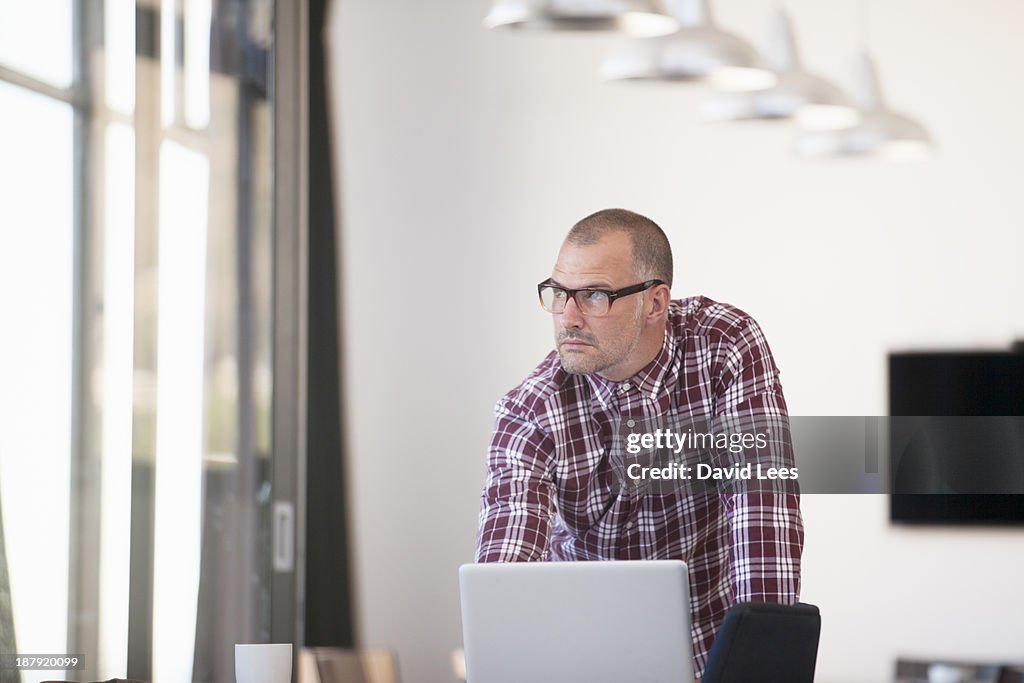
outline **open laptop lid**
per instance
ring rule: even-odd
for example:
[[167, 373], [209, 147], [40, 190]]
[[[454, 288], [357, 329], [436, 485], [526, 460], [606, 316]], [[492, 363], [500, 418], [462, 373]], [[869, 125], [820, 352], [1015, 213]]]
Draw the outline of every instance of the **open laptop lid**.
[[467, 683], [688, 683], [694, 681], [687, 565], [680, 561], [611, 561], [607, 562], [546, 562], [462, 565], [459, 570]]

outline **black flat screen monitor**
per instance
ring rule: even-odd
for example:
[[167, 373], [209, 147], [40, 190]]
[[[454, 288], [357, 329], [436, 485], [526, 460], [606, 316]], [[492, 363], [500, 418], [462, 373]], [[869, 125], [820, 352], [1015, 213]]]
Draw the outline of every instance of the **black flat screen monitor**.
[[[928, 417], [944, 434], [946, 444], [955, 443], [957, 448], [943, 456], [962, 460], [961, 465], [967, 467], [992, 453], [992, 430], [985, 428], [979, 439], [963, 433], [950, 440], [949, 431], [957, 429], [958, 420], [937, 420], [941, 416], [1024, 416], [1024, 357], [1024, 353], [976, 352], [918, 352], [893, 354], [889, 356], [890, 415], [896, 418], [903, 416]], [[903, 493], [907, 488], [895, 464], [891, 472], [890, 518], [893, 522], [931, 524], [1024, 524], [1024, 495], [1013, 493]], [[1019, 419], [998, 421], [1000, 430], [1006, 432], [994, 446], [1001, 450], [1000, 457], [1014, 467], [1024, 468], [1024, 417]], [[904, 421], [894, 418], [890, 432], [890, 456], [896, 464], [899, 450], [907, 448], [905, 439], [898, 444], [896, 433]], [[960, 421], [968, 431], [990, 423], [983, 421]], [[988, 446], [978, 445], [987, 440]]]

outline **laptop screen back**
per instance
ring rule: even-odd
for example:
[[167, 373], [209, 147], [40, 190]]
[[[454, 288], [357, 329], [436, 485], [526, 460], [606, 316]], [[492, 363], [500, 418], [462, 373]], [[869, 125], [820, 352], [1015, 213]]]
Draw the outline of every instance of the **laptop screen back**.
[[680, 561], [616, 561], [612, 562], [548, 562], [463, 565], [460, 569], [463, 632], [468, 683], [674, 683], [693, 681], [689, 590], [686, 564]]

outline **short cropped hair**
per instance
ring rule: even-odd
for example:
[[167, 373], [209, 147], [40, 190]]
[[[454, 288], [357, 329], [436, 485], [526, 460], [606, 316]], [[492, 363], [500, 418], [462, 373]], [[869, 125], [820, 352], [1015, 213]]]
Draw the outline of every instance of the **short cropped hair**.
[[613, 208], [599, 211], [584, 218], [575, 224], [570, 230], [565, 241], [569, 243], [584, 246], [595, 244], [608, 234], [616, 232], [623, 232], [630, 236], [634, 265], [637, 276], [643, 280], [659, 279], [671, 286], [673, 278], [673, 261], [670, 244], [664, 232], [654, 221], [640, 214], [620, 208]]

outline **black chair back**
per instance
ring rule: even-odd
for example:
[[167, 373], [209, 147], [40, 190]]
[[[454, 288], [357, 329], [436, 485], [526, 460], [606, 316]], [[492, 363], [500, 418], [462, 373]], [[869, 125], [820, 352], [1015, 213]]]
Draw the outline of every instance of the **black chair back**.
[[702, 683], [813, 683], [820, 632], [820, 615], [817, 606], [802, 603], [787, 605], [764, 603], [740, 603], [730, 608], [711, 648]]

